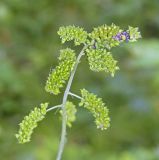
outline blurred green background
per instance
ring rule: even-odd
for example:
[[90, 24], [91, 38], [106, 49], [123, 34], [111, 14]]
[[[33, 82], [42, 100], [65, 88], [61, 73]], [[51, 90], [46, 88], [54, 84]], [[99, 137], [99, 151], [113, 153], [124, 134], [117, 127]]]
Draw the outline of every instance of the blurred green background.
[[[120, 69], [115, 76], [115, 78], [108, 76], [104, 73], [99, 73], [91, 72], [85, 58], [78, 69], [72, 88], [75, 93], [79, 94], [79, 88], [85, 88], [101, 96], [109, 107], [111, 119], [111, 127], [106, 131], [97, 130], [91, 115], [82, 108], [78, 108], [77, 120], [71, 129], [68, 129], [68, 139], [63, 158], [65, 160], [159, 160], [159, 0], [57, 0], [1, 0], [0, 3], [0, 159], [9, 160], [55, 160], [59, 142], [61, 127], [61, 122], [59, 118], [59, 114], [55, 112], [48, 113], [48, 115], [35, 131], [30, 143], [23, 145], [18, 145], [14, 135], [17, 132], [19, 123], [28, 112], [40, 103], [50, 101], [50, 106], [60, 104], [62, 95], [54, 96], [47, 94], [44, 89], [46, 78], [51, 68], [57, 65], [57, 59], [60, 49], [66, 47], [60, 44], [60, 40], [56, 32], [61, 25], [69, 25], [74, 24], [84, 27], [87, 31], [91, 31], [93, 27], [104, 24], [111, 24], [112, 22], [124, 28], [129, 25], [139, 27], [143, 38], [136, 43], [130, 44], [124, 44], [117, 48], [113, 49], [113, 54], [119, 62]], [[77, 104], [79, 101], [74, 100]]]

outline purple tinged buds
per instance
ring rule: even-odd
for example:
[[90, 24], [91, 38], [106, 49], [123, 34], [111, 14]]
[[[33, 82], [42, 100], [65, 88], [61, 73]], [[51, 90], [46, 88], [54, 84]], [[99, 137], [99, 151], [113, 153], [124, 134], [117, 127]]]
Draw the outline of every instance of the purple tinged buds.
[[122, 40], [121, 35], [121, 33], [119, 33], [115, 36], [113, 36], [113, 40], [114, 39], [118, 41], [121, 41]]
[[130, 40], [130, 36], [128, 32], [126, 31], [121, 32], [117, 33], [117, 35], [113, 36], [113, 40], [114, 39], [118, 41], [124, 41], [128, 42]]

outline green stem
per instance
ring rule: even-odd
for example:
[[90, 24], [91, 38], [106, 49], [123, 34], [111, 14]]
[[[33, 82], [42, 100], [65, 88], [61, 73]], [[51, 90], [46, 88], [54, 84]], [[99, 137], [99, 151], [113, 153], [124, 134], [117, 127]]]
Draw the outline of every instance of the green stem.
[[70, 95], [79, 99], [81, 99], [83, 98], [71, 92], [69, 92], [69, 96]]
[[85, 45], [79, 54], [77, 58], [76, 62], [72, 71], [70, 77], [68, 81], [68, 83], [66, 87], [66, 89], [64, 93], [62, 105], [62, 126], [61, 137], [59, 147], [57, 156], [56, 160], [61, 160], [62, 155], [64, 148], [66, 140], [66, 130], [67, 118], [65, 105], [67, 101], [67, 99], [71, 86], [73, 80], [77, 67], [80, 62], [81, 57], [84, 55], [84, 51], [87, 47], [87, 45]]
[[52, 110], [57, 108], [61, 108], [63, 106], [61, 105], [56, 105], [58, 106], [54, 106], [47, 109], [47, 113], [48, 112]]

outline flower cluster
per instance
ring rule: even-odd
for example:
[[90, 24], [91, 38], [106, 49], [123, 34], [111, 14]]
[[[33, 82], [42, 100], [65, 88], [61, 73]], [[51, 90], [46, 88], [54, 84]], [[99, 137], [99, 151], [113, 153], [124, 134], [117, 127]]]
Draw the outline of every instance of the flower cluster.
[[[67, 122], [68, 127], [72, 127], [72, 122], [74, 122], [76, 118], [76, 115], [75, 117], [77, 110], [75, 106], [72, 102], [68, 101], [67, 101], [65, 106], [66, 108]], [[60, 112], [61, 116], [63, 112], [61, 109]]]
[[[113, 76], [118, 69], [117, 62], [113, 57], [110, 51], [113, 47], [119, 46], [122, 42], [133, 42], [142, 37], [138, 29], [130, 26], [127, 30], [123, 30], [119, 27], [113, 24], [111, 26], [104, 25], [94, 28], [92, 32], [88, 33], [82, 28], [73, 26], [61, 27], [59, 29], [58, 34], [62, 40], [62, 43], [73, 40], [75, 45], [76, 46], [84, 43], [84, 47], [80, 53], [77, 59], [74, 50], [67, 48], [60, 51], [59, 62], [58, 66], [55, 67], [55, 69], [51, 70], [46, 82], [45, 89], [47, 92], [52, 93], [56, 95], [59, 94], [61, 89], [65, 83], [69, 79], [71, 72], [72, 72], [71, 78], [67, 86], [63, 99], [67, 98], [71, 85], [73, 78], [75, 72], [71, 70], [76, 71], [76, 64], [78, 65], [80, 57], [85, 52], [88, 59], [88, 62], [91, 70], [98, 72], [100, 71], [104, 71], [111, 74]], [[74, 95], [75, 96], [82, 100], [78, 105], [83, 107], [90, 111], [95, 119], [95, 123], [99, 129], [104, 130], [110, 126], [110, 122], [109, 111], [102, 99], [98, 97], [94, 94], [89, 92], [85, 89], [81, 89], [81, 97]], [[33, 129], [37, 127], [37, 123], [42, 120], [47, 112], [59, 107], [62, 105], [51, 107], [47, 111], [48, 103], [43, 103], [40, 108], [35, 107], [34, 111], [31, 111], [29, 115], [24, 117], [24, 120], [20, 124], [20, 128], [16, 137], [20, 143], [25, 143], [30, 141]], [[65, 108], [66, 110], [66, 114], [67, 115], [63, 114], [63, 110], [60, 110], [60, 114], [66, 118], [68, 127], [71, 127], [76, 118], [75, 115], [77, 111], [75, 106], [73, 103], [66, 100]]]
[[87, 38], [87, 32], [83, 30], [83, 28], [72, 26], [69, 26], [65, 27], [60, 27], [58, 32], [57, 32], [61, 39], [62, 39], [62, 43], [66, 43], [64, 42], [74, 40], [75, 45], [80, 45], [81, 43], [85, 43]]
[[118, 32], [114, 37], [113, 35], [113, 39], [114, 39], [119, 42], [120, 40], [120, 42], [124, 41], [129, 42], [134, 42], [138, 39], [142, 37], [141, 36], [140, 31], [139, 33], [137, 26], [136, 28], [129, 26], [128, 30], [126, 31]]
[[87, 90], [83, 89], [81, 91], [82, 99], [79, 105], [82, 106], [83, 106], [90, 111], [93, 115], [95, 119], [95, 122], [97, 126], [97, 128], [101, 128], [99, 129], [103, 130], [107, 129], [110, 125], [110, 119], [108, 113], [109, 115], [109, 111], [108, 109], [103, 102], [101, 98], [99, 98], [95, 95], [93, 93], [89, 93]]
[[117, 26], [113, 24], [111, 26], [103, 25], [96, 28], [89, 34], [89, 38], [91, 38], [91, 41], [88, 41], [89, 46], [86, 51], [90, 68], [91, 70], [99, 72], [100, 71], [104, 71], [108, 73], [111, 73], [112, 76], [114, 76], [116, 70], [120, 69], [119, 68], [117, 65], [116, 67], [117, 61], [113, 59], [113, 57], [109, 51], [110, 51], [112, 47], [118, 46], [120, 43], [125, 41], [128, 42], [133, 42], [140, 38], [141, 38], [140, 31], [139, 33], [138, 28], [134, 28], [129, 26], [128, 30], [125, 31], [121, 29]]
[[111, 53], [104, 49], [93, 49], [91, 48], [86, 50], [88, 58], [89, 66], [90, 64], [90, 69], [93, 71], [99, 72], [100, 71], [104, 71], [111, 74], [113, 77], [114, 75], [116, 70], [120, 69], [119, 68], [116, 64], [117, 64], [117, 61], [113, 58]]
[[33, 133], [33, 129], [37, 127], [37, 123], [43, 119], [44, 119], [46, 112], [47, 106], [48, 108], [48, 103], [44, 103], [43, 105], [42, 103], [40, 108], [35, 107], [33, 111], [31, 111], [31, 113], [27, 116], [25, 116], [23, 121], [19, 124], [20, 126], [20, 128], [18, 134], [16, 134], [16, 138], [17, 138], [19, 143], [25, 143], [30, 141], [32, 133]]
[[46, 84], [45, 89], [47, 92], [52, 93], [56, 95], [60, 93], [60, 88], [64, 86], [63, 85], [65, 82], [69, 77], [70, 73], [72, 70], [76, 60], [76, 58], [74, 50], [67, 48], [68, 49], [64, 49], [60, 51], [59, 64], [56, 68], [52, 70], [48, 77]]
[[128, 32], [127, 31], [123, 31], [123, 32], [116, 34], [118, 35], [113, 36], [114, 39], [118, 41], [123, 41], [126, 40], [124, 41], [129, 42], [130, 38], [130, 36]]
[[128, 32], [130, 36], [130, 42], [134, 42], [138, 40], [140, 37], [141, 39], [141, 33], [139, 31], [138, 27], [133, 27], [129, 26], [128, 31]]
[[94, 28], [94, 29], [89, 35], [90, 38], [95, 41], [99, 48], [103, 48], [110, 49], [113, 47], [117, 46], [121, 43], [117, 41], [113, 38], [111, 37], [113, 37], [118, 34], [118, 33], [122, 31], [119, 27], [113, 24], [111, 26], [103, 25], [96, 28]]

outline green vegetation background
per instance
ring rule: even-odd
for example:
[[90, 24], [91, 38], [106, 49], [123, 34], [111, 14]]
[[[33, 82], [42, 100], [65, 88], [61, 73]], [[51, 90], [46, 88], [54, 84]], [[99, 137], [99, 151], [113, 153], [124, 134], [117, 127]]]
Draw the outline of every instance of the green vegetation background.
[[60, 45], [60, 40], [56, 32], [61, 25], [68, 25], [73, 24], [81, 26], [90, 31], [95, 26], [114, 23], [125, 28], [129, 25], [139, 27], [143, 38], [139, 42], [132, 44], [126, 44], [113, 50], [113, 54], [119, 62], [120, 69], [113, 79], [104, 73], [96, 73], [90, 71], [85, 57], [79, 67], [71, 90], [78, 94], [80, 88], [85, 88], [101, 96], [109, 107], [111, 119], [111, 127], [106, 131], [97, 130], [92, 117], [84, 109], [78, 108], [77, 121], [74, 123], [73, 128], [68, 130], [68, 142], [64, 154], [64, 160], [159, 160], [159, 0], [57, 0], [2, 0], [0, 3], [0, 159], [9, 160], [54, 160], [56, 155], [59, 141], [61, 128], [61, 124], [58, 113], [53, 112], [48, 114], [46, 118], [35, 131], [30, 143], [23, 145], [18, 145], [14, 135], [18, 129], [18, 124], [27, 113], [35, 106], [46, 101], [50, 101], [50, 105], [55, 105], [61, 103], [61, 95], [57, 96], [50, 95], [44, 91], [45, 81], [51, 68], [57, 65], [57, 59], [60, 49], [65, 47]]

